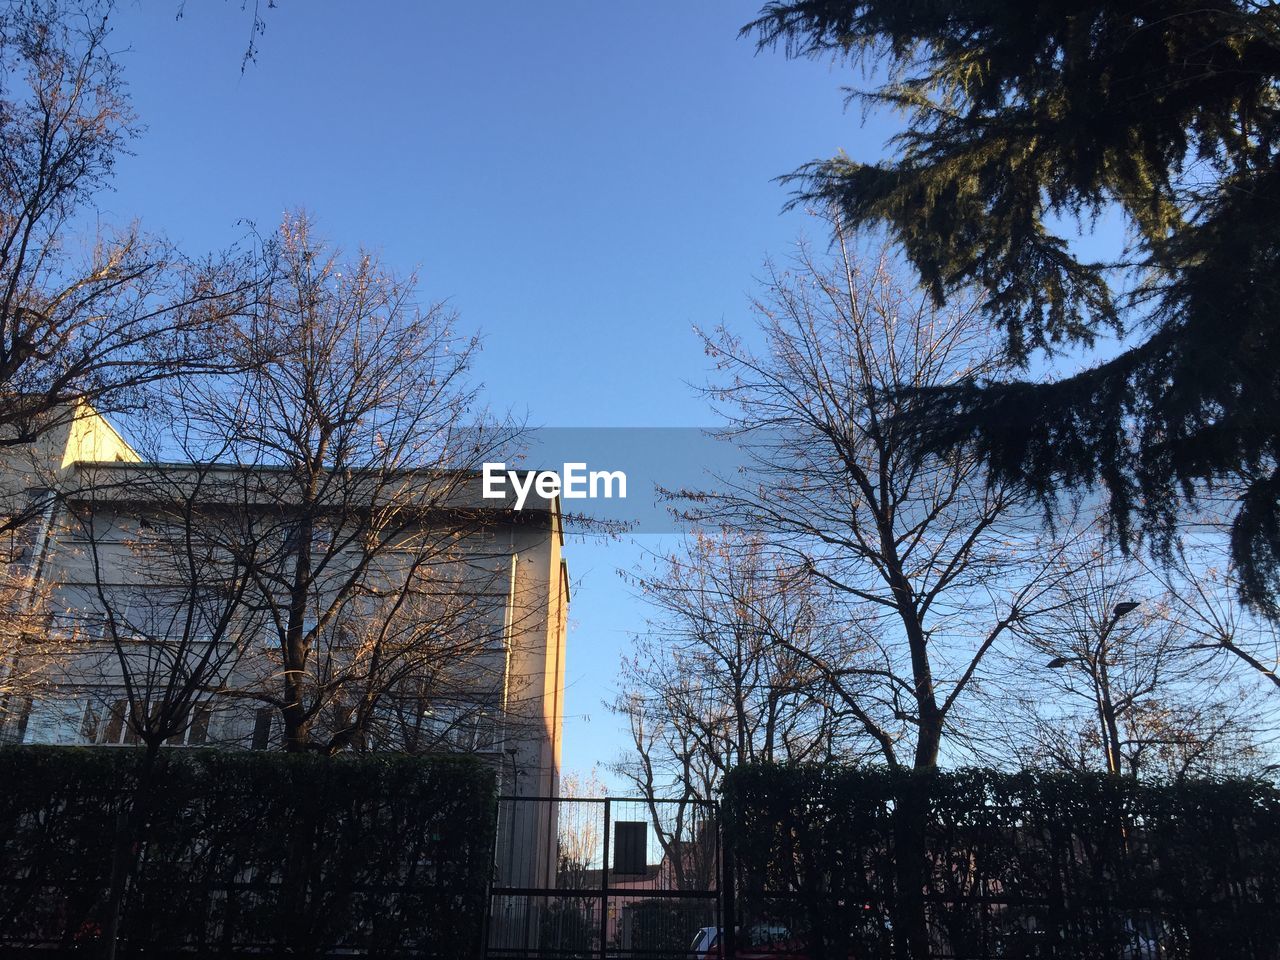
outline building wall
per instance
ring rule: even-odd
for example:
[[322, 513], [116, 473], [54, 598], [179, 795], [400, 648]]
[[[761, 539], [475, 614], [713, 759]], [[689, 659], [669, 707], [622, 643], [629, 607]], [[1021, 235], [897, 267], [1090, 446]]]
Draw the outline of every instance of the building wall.
[[[447, 740], [454, 749], [475, 749], [491, 759], [499, 773], [501, 793], [523, 796], [553, 796], [558, 791], [568, 589], [557, 506], [553, 501], [518, 515], [499, 508], [460, 550], [478, 559], [465, 575], [473, 585], [481, 579], [486, 598], [492, 594], [495, 642], [457, 674], [473, 684], [476, 702], [493, 711], [493, 733], [471, 741]], [[108, 498], [96, 501], [90, 512], [94, 525], [119, 531], [92, 545], [65, 509], [40, 516], [40, 555], [33, 559], [49, 589], [54, 629], [64, 641], [48, 675], [49, 685], [24, 714], [9, 707], [2, 732], [9, 738], [30, 742], [127, 742], [130, 736], [119, 712], [119, 663], [114, 648], [104, 641], [98, 586], [121, 590], [126, 604], [145, 574], [137, 545], [146, 516], [134, 503], [122, 508]], [[9, 456], [0, 477], [8, 488], [56, 486], [74, 501], [77, 485], [113, 473], [123, 498], [128, 499], [130, 465], [140, 460], [111, 426], [87, 407], [42, 439], [39, 448]], [[260, 729], [258, 707], [241, 699], [211, 696], [184, 738], [188, 743], [251, 748]], [[243, 689], [255, 679], [254, 672], [270, 672], [270, 654], [246, 655], [226, 681], [228, 688]], [[549, 878], [555, 869], [553, 851], [530, 858], [521, 867], [531, 886]], [[547, 822], [520, 826], [554, 837], [554, 811], [540, 815]], [[478, 482], [460, 493], [478, 504]]]

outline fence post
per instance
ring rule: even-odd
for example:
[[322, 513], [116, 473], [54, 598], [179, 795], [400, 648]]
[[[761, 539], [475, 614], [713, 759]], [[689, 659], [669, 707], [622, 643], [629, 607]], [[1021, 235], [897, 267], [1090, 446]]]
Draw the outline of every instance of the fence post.
[[476, 957], [481, 958], [486, 956], [489, 942], [490, 926], [494, 905], [493, 884], [499, 868], [502, 797], [498, 796], [494, 798], [494, 823], [490, 861], [489, 879], [486, 884], [484, 915], [479, 936], [480, 940], [477, 946]]
[[610, 842], [611, 820], [610, 800], [606, 797], [604, 801], [604, 829], [601, 880], [600, 925], [600, 960], [606, 960], [607, 956], [609, 865], [610, 861]]
[[721, 910], [720, 920], [721, 930], [718, 953], [721, 958], [732, 958], [736, 955], [737, 937], [735, 865], [732, 847], [727, 839], [723, 819], [723, 805], [716, 809], [717, 841], [720, 851], [721, 876], [719, 881]]

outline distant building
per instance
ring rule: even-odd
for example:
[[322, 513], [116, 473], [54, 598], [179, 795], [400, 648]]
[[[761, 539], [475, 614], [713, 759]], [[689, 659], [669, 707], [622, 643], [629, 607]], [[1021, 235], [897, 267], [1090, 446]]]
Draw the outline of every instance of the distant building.
[[[101, 591], [117, 591], [121, 607], [144, 601], [150, 585], [140, 582], [136, 550], [127, 543], [127, 531], [147, 527], [147, 499], [135, 492], [134, 477], [169, 471], [178, 483], [193, 466], [146, 464], [102, 416], [85, 404], [31, 447], [12, 447], [0, 452], [0, 491], [9, 503], [33, 503], [30, 520], [11, 536], [6, 561], [43, 588], [48, 644], [37, 643], [17, 656], [46, 657], [43, 687], [9, 692], [0, 712], [0, 740], [13, 743], [128, 745], [137, 741], [131, 732], [116, 650], [104, 635]], [[377, 729], [351, 748], [364, 750], [465, 751], [489, 758], [498, 774], [500, 792], [510, 795], [552, 797], [559, 791], [568, 589], [558, 500], [532, 502], [518, 513], [498, 502], [481, 500], [478, 478], [459, 487], [479, 522], [459, 547], [459, 590], [475, 590], [487, 606], [475, 629], [487, 631], [482, 650], [462, 665], [433, 665], [452, 673], [447, 693], [434, 697], [432, 686], [404, 676], [403, 687], [420, 691], [415, 697], [387, 698]], [[174, 746], [268, 749], [279, 745], [279, 711], [242, 694], [259, 677], [270, 679], [274, 663], [268, 642], [241, 656], [224, 687], [201, 696], [185, 732], [173, 739]], [[528, 886], [549, 884], [554, 876], [554, 856], [532, 850], [515, 869]], [[555, 836], [555, 823], [531, 821], [554, 817], [554, 805], [527, 804], [528, 823], [503, 823], [500, 832]], [[107, 538], [88, 547], [83, 522], [85, 512], [104, 517], [102, 527], [125, 530], [117, 544]], [[0, 677], [15, 664], [0, 664]], [[244, 469], [227, 466], [229, 476]], [[436, 521], [425, 515], [424, 528]]]

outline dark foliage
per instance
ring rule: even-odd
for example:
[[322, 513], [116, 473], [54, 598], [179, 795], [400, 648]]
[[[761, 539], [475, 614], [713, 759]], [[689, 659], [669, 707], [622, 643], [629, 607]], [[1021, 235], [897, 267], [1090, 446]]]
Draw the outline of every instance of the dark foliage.
[[[138, 871], [124, 901], [120, 956], [191, 951], [203, 957], [258, 953], [313, 957], [333, 955], [466, 957], [479, 949], [492, 856], [493, 777], [490, 769], [469, 758], [420, 759], [386, 755], [356, 759], [208, 750], [162, 752]], [[0, 750], [0, 949], [8, 956], [39, 947], [97, 952], [103, 927], [114, 834], [120, 811], [129, 803], [142, 750], [14, 747]]]
[[566, 897], [551, 900], [539, 917], [539, 943], [545, 945], [554, 944], [559, 956], [565, 960], [589, 960], [599, 952], [592, 947], [598, 926], [581, 897]]
[[[1034, 352], [1093, 345], [1102, 332], [1122, 333], [1126, 347], [1116, 358], [1053, 384], [971, 382], [931, 390], [911, 415], [925, 449], [942, 450], [970, 441], [986, 456], [997, 480], [1020, 483], [1049, 503], [1063, 485], [1106, 484], [1122, 541], [1145, 529], [1159, 552], [1172, 550], [1178, 512], [1210, 484], [1243, 488], [1233, 523], [1232, 549], [1246, 600], [1273, 614], [1280, 575], [1280, 277], [1280, 7], [1241, 0], [1092, 0], [934, 0], [930, 2], [803, 0], [767, 4], [760, 19], [743, 29], [765, 46], [783, 42], [791, 56], [837, 56], [886, 68], [885, 81], [864, 96], [904, 110], [908, 120], [892, 162], [864, 164], [845, 157], [808, 164], [793, 175], [799, 201], [833, 203], [849, 225], [887, 228], [939, 301], [958, 289], [979, 286], [1015, 360], [1025, 363]], [[1074, 255], [1065, 230], [1118, 211], [1131, 237], [1129, 249], [1109, 260], [1089, 263]]]
[[[725, 838], [738, 867], [738, 920], [743, 929], [782, 924], [807, 943], [813, 957], [1027, 956], [1073, 958], [1147, 957], [1280, 957], [1275, 931], [1280, 923], [1280, 792], [1262, 783], [1235, 781], [1143, 785], [1121, 777], [1030, 772], [1006, 774], [978, 769], [936, 774], [860, 769], [751, 765], [731, 772], [725, 790]], [[913, 953], [906, 943], [914, 909], [924, 912], [927, 947]], [[918, 872], [901, 869], [914, 856]]]

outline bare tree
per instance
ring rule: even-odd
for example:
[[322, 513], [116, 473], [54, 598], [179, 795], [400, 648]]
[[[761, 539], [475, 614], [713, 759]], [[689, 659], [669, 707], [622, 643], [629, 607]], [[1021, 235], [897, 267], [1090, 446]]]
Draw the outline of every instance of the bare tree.
[[60, 491], [65, 514], [57, 525], [66, 529], [44, 580], [52, 595], [47, 633], [64, 651], [62, 661], [50, 669], [52, 693], [40, 709], [79, 729], [79, 738], [94, 743], [135, 744], [140, 750], [129, 796], [118, 814], [103, 941], [105, 957], [114, 957], [119, 942], [122, 909], [147, 830], [165, 745], [207, 743], [218, 690], [225, 686], [243, 655], [255, 609], [247, 601], [252, 585], [253, 551], [228, 552], [212, 531], [223, 522], [225, 491], [212, 491], [226, 479], [215, 465], [204, 464], [175, 468], [153, 464], [109, 463], [81, 467]]
[[144, 235], [136, 224], [114, 232], [98, 223], [93, 200], [109, 186], [116, 161], [139, 130], [118, 66], [107, 46], [109, 3], [17, 0], [0, 13], [0, 294], [0, 447], [25, 446], [71, 419], [82, 401], [104, 410], [135, 408], [145, 402], [147, 386], [191, 368], [220, 369], [225, 362], [221, 321], [244, 308], [254, 289], [241, 259], [231, 255], [198, 262], [183, 257], [169, 243]]
[[654, 613], [633, 654], [623, 660], [623, 691], [613, 706], [628, 722], [635, 750], [614, 767], [646, 798], [656, 835], [680, 885], [709, 882], [714, 856], [698, 861], [696, 832], [706, 804], [717, 797], [725, 773], [737, 763], [754, 760], [826, 760], [858, 748], [845, 734], [847, 724], [819, 662], [843, 662], [849, 655], [841, 649], [852, 640], [832, 611], [830, 591], [805, 571], [779, 562], [759, 537], [693, 530], [681, 549], [658, 558], [654, 570], [633, 573], [631, 582], [653, 606]]
[[1179, 548], [1170, 563], [1146, 563], [1147, 573], [1163, 587], [1173, 614], [1184, 627], [1195, 649], [1206, 652], [1220, 667], [1223, 662], [1242, 669], [1275, 693], [1280, 693], [1280, 632], [1273, 618], [1249, 609], [1240, 601], [1241, 590], [1237, 571], [1229, 565], [1223, 567], [1215, 564], [1226, 525], [1225, 512], [1213, 511], [1213, 504], [1202, 504], [1202, 516], [1187, 524]]
[[652, 571], [636, 571], [630, 580], [655, 609], [646, 633], [637, 638], [637, 649], [622, 662], [626, 691], [616, 705], [630, 722], [637, 753], [618, 769], [648, 797], [672, 788], [706, 801], [715, 798], [723, 774], [737, 763], [754, 760], [827, 758], [841, 751], [825, 679], [812, 661], [843, 659], [837, 648], [847, 640], [824, 587], [803, 570], [779, 565], [760, 538], [700, 530], [690, 533], [683, 548], [660, 557]]
[[[49, 585], [40, 577], [41, 537], [44, 526], [37, 517], [20, 526], [16, 525], [0, 534], [0, 729], [9, 735], [24, 718], [32, 702], [47, 687], [53, 669], [66, 651], [61, 639], [48, 630], [51, 608]], [[53, 509], [51, 500], [45, 509]]]
[[[240, 66], [242, 75], [250, 65], [257, 62], [260, 38], [264, 36], [267, 28], [268, 11], [277, 8], [277, 0], [240, 0], [239, 9], [240, 13], [249, 15], [249, 28], [247, 42], [241, 57]], [[180, 20], [185, 16], [187, 4], [185, 0], [179, 0], [177, 7], [176, 18]]]
[[[279, 717], [284, 748], [332, 753], [352, 749], [482, 748], [495, 740], [519, 678], [510, 677], [511, 562], [505, 543], [488, 547], [471, 464], [507, 433], [466, 424], [474, 395], [463, 380], [475, 343], [458, 341], [442, 309], [419, 310], [411, 301], [411, 286], [383, 273], [369, 255], [348, 266], [311, 236], [306, 219], [288, 218], [278, 242], [262, 248], [272, 278], [257, 312], [245, 317], [226, 343], [230, 362], [218, 378], [193, 373], [173, 380], [169, 404], [178, 432], [146, 462], [81, 465], [63, 481], [63, 498], [79, 531], [61, 557], [60, 598], [82, 640], [66, 670], [103, 692], [98, 704], [85, 704], [82, 728], [97, 740], [139, 744], [142, 750], [136, 791], [117, 828], [107, 949], [115, 950], [120, 911], [147, 821], [149, 795], [165, 744], [208, 742], [216, 714], [232, 715], [231, 736], [259, 738], [263, 710]], [[158, 454], [177, 451], [182, 462], [161, 462]]]
[[[725, 422], [720, 434], [743, 450], [746, 462], [736, 475], [718, 476], [708, 489], [681, 491], [687, 520], [728, 526], [761, 539], [793, 568], [803, 569], [839, 597], [844, 622], [856, 628], [859, 643], [842, 648], [838, 661], [797, 651], [822, 674], [847, 717], [847, 726], [890, 767], [930, 771], [939, 764], [946, 744], [957, 755], [986, 733], [980, 689], [991, 651], [1013, 641], [1015, 629], [1042, 612], [1058, 545], [1047, 543], [1013, 491], [990, 480], [980, 461], [961, 450], [921, 458], [902, 424], [921, 390], [999, 371], [998, 350], [976, 303], [955, 298], [940, 308], [925, 291], [899, 282], [885, 257], [863, 262], [848, 248], [840, 222], [833, 222], [833, 256], [817, 256], [803, 245], [788, 270], [769, 266], [763, 294], [754, 303], [759, 329], [743, 337], [723, 328], [704, 336], [706, 352], [716, 361], [720, 376], [706, 392]], [[901, 839], [896, 865], [900, 890], [923, 890], [927, 855], [922, 843], [925, 809], [909, 797], [896, 809]], [[900, 918], [905, 941], [922, 956], [929, 944], [924, 901], [907, 893]]]
[[97, 667], [83, 662], [68, 665], [68, 674], [81, 680], [103, 679], [106, 699], [88, 703], [84, 726], [97, 742], [135, 742], [144, 747], [150, 759], [167, 743], [183, 742], [194, 729], [196, 742], [205, 742], [214, 696], [227, 685], [246, 650], [248, 638], [260, 635], [262, 616], [251, 602], [254, 564], [272, 545], [221, 535], [223, 527], [241, 531], [243, 523], [225, 508], [240, 478], [211, 463], [184, 465], [119, 463], [83, 467], [65, 496], [72, 530], [59, 566], [58, 600], [72, 620], [60, 625], [74, 634], [80, 659], [104, 654], [110, 661]]
[[860, 265], [835, 223], [835, 256], [823, 259], [803, 246], [790, 270], [769, 269], [764, 294], [753, 305], [760, 320], [758, 336], [743, 339], [722, 328], [704, 338], [724, 377], [707, 392], [727, 422], [722, 435], [744, 448], [748, 461], [740, 477], [721, 477], [715, 492], [686, 491], [688, 517], [727, 524], [761, 539], [841, 597], [845, 621], [856, 626], [862, 641], [847, 660], [814, 659], [859, 732], [891, 767], [932, 768], [938, 763], [945, 736], [962, 745], [964, 730], [956, 711], [978, 684], [984, 657], [1041, 607], [1055, 548], [1040, 541], [1009, 490], [989, 484], [979, 464], [962, 454], [920, 460], [897, 425], [909, 397], [900, 387], [922, 388], [995, 370], [993, 341], [973, 302], [938, 309], [924, 292], [900, 285], [885, 258]]
[[589, 871], [597, 867], [602, 857], [603, 823], [601, 815], [602, 805], [596, 802], [606, 797], [607, 791], [594, 769], [585, 774], [573, 772], [563, 775], [560, 782], [560, 798], [557, 803], [556, 830], [557, 864], [556, 885], [558, 889], [584, 890], [590, 887]]
[[1014, 731], [1013, 752], [1024, 763], [1139, 775], [1174, 776], [1248, 773], [1257, 769], [1264, 752], [1258, 738], [1256, 697], [1233, 677], [1225, 662], [1212, 663], [1198, 646], [1185, 597], [1170, 593], [1134, 559], [1117, 556], [1099, 537], [1068, 552], [1065, 575], [1054, 580], [1054, 608], [1022, 631], [1026, 649], [1013, 654], [1003, 690], [1010, 698], [1009, 724]]
[[104, 225], [94, 203], [110, 185], [117, 159], [127, 151], [139, 128], [119, 67], [108, 45], [110, 3], [91, 0], [16, 0], [0, 9], [0, 447], [6, 458], [0, 477], [0, 535], [17, 551], [5, 562], [0, 602], [6, 614], [0, 658], [6, 706], [30, 702], [62, 654], [57, 633], [48, 631], [48, 590], [41, 583], [39, 570], [66, 461], [83, 452], [68, 441], [65, 458], [48, 456], [91, 409], [123, 411], [145, 408], [157, 383], [177, 375], [226, 369], [225, 333], [228, 320], [253, 302], [255, 283], [249, 264], [235, 252], [196, 262], [134, 224], [116, 230]]
[[257, 640], [268, 648], [258, 675], [228, 695], [250, 698], [278, 710], [285, 749], [331, 752], [374, 745], [412, 747], [443, 733], [489, 738], [514, 682], [503, 643], [511, 626], [509, 556], [500, 548], [485, 548], [485, 513], [476, 508], [474, 467], [515, 432], [465, 422], [475, 411], [475, 393], [464, 381], [477, 342], [457, 338], [452, 317], [440, 305], [422, 309], [413, 301], [414, 279], [397, 280], [365, 252], [349, 263], [314, 237], [304, 214], [285, 219], [277, 241], [267, 247], [272, 275], [258, 311], [243, 323], [230, 347], [237, 374], [186, 384], [176, 402], [184, 457], [200, 463], [218, 456], [244, 481], [234, 509], [242, 528], [228, 533], [224, 549], [249, 565], [253, 588], [249, 604], [265, 625]]

